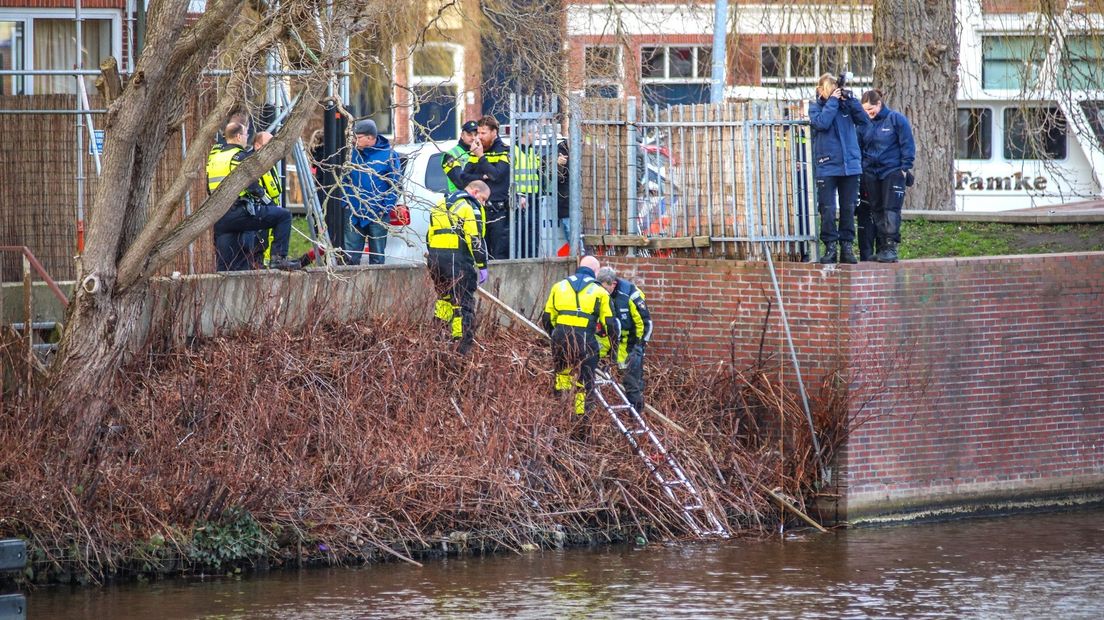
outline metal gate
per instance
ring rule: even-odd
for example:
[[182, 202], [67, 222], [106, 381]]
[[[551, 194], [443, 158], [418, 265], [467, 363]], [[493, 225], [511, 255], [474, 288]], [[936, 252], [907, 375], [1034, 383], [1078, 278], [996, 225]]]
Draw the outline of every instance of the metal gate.
[[573, 162], [570, 173], [581, 177], [573, 186], [571, 207], [577, 209], [586, 248], [608, 252], [683, 254], [737, 258], [761, 258], [764, 247], [783, 260], [805, 260], [815, 253], [815, 231], [807, 121], [796, 119], [787, 105], [736, 103], [661, 107], [640, 105], [631, 97], [624, 100], [583, 99], [571, 105], [581, 118], [571, 123], [571, 144], [582, 150], [581, 161]]
[[511, 93], [509, 134], [510, 192], [509, 225], [510, 233], [509, 258], [541, 258], [568, 254], [564, 248], [567, 241], [566, 230], [558, 213], [558, 187], [561, 178], [566, 179], [566, 164], [562, 164], [559, 156], [565, 141], [558, 133], [559, 120], [557, 99], [531, 96], [520, 97]]

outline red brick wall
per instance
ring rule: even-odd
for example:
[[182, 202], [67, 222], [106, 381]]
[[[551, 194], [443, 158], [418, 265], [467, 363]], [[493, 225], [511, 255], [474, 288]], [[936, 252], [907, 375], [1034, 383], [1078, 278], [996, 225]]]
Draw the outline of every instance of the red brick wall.
[[[1012, 500], [1091, 491], [1104, 496], [1104, 253], [909, 261], [891, 265], [866, 264], [831, 268], [805, 264], [778, 264], [778, 274], [806, 385], [815, 390], [827, 371], [841, 369], [850, 387], [852, 424], [850, 441], [835, 463], [841, 496], [836, 517], [855, 522], [889, 515], [934, 512], [956, 505], [978, 507]], [[757, 354], [768, 299], [774, 298], [768, 270], [763, 263], [684, 259], [619, 259], [608, 262], [643, 288], [655, 319], [653, 359], [662, 362], [715, 364], [735, 356], [736, 364], [748, 365]], [[781, 358], [790, 371], [780, 315], [775, 304], [766, 337], [765, 353]]]
[[[618, 258], [607, 261], [622, 275], [635, 282], [646, 295], [654, 321], [653, 337], [649, 352], [654, 359], [707, 364], [732, 359], [734, 350], [736, 364], [745, 365], [754, 362], [758, 354], [769, 302], [773, 304], [764, 345], [764, 356], [788, 356], [779, 310], [765, 263], [723, 260], [687, 259], [642, 259]], [[779, 282], [803, 372], [816, 377], [840, 363], [841, 344], [835, 334], [841, 319], [843, 292], [843, 270], [823, 268], [819, 265], [787, 263], [778, 265]]]
[[887, 512], [907, 512], [991, 496], [1104, 486], [1104, 253], [911, 261], [889, 268], [860, 269], [852, 272], [850, 315], [852, 362], [868, 380], [884, 378], [888, 389], [855, 387], [853, 409], [870, 400], [859, 416], [870, 420], [854, 428], [842, 463], [847, 515], [852, 520]]

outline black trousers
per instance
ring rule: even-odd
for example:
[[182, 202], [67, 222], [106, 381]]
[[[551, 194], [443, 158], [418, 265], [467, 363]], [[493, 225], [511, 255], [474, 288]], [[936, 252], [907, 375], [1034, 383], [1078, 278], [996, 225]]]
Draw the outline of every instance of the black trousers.
[[523, 209], [519, 208], [514, 211], [515, 245], [515, 254], [517, 258], [533, 258], [539, 256], [539, 236], [541, 223], [540, 218], [540, 204], [542, 196], [538, 194], [525, 194], [527, 206]]
[[626, 367], [621, 373], [622, 384], [628, 401], [638, 412], [642, 412], [644, 406], [643, 391], [645, 386], [644, 375], [644, 349], [640, 346], [634, 346], [630, 351], [626, 363]]
[[857, 237], [860, 261], [871, 260], [876, 250], [881, 248], [875, 247], [876, 231], [872, 215], [868, 187], [867, 176], [865, 173], [860, 180], [859, 197], [855, 213], [857, 221]]
[[216, 271], [244, 271], [262, 268], [264, 260], [264, 253], [267, 242], [267, 231], [245, 231], [243, 232], [230, 232], [215, 235], [216, 265]]
[[474, 306], [478, 279], [473, 258], [465, 252], [458, 250], [429, 249], [427, 257], [427, 265], [439, 300], [446, 300], [452, 305], [452, 313], [449, 321], [452, 337], [460, 342], [460, 351], [466, 351], [474, 343]]
[[863, 181], [868, 190], [871, 214], [876, 232], [879, 245], [887, 243], [899, 244], [900, 238], [901, 212], [904, 200], [906, 187], [906, 175], [901, 171], [894, 171], [882, 180], [872, 174], [863, 174]]
[[[599, 345], [593, 333], [588, 333], [586, 329], [564, 326], [556, 326], [551, 334], [551, 348], [556, 375], [554, 389], [559, 392], [572, 390], [576, 392], [576, 414], [583, 414], [585, 409], [584, 402], [593, 390], [595, 374], [598, 364]], [[574, 381], [571, 376], [578, 367], [578, 378]], [[580, 386], [583, 390], [581, 395], [578, 390]]]
[[272, 259], [287, 257], [290, 239], [292, 216], [290, 211], [281, 207], [269, 205], [257, 205], [253, 215], [249, 214], [244, 202], [239, 200], [214, 224], [214, 231], [216, 235], [273, 229]]
[[488, 253], [492, 259], [509, 259], [509, 233], [510, 229], [508, 215], [508, 203], [502, 202], [488, 202], [485, 209], [487, 219], [486, 226], [486, 240]]

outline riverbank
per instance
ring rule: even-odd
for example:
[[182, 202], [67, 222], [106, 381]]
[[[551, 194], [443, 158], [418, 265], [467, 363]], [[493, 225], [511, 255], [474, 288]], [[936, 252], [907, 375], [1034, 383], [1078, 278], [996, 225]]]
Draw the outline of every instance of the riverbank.
[[[577, 420], [551, 391], [550, 357], [543, 341], [490, 324], [483, 327], [477, 352], [465, 360], [441, 349], [436, 326], [394, 314], [341, 327], [316, 323], [296, 334], [272, 330], [198, 341], [136, 361], [124, 375], [112, 413], [105, 419], [57, 419], [34, 399], [5, 399], [0, 441], [25, 448], [0, 463], [0, 534], [28, 539], [32, 566], [27, 577], [36, 582], [91, 582], [322, 563], [345, 564], [500, 550], [519, 550], [603, 541], [686, 538], [687, 526], [602, 411], [592, 412], [589, 436], [575, 440]], [[651, 402], [687, 432], [657, 428], [708, 497], [725, 512], [730, 530], [752, 536], [774, 530], [785, 517], [758, 485], [776, 488], [799, 503], [817, 487], [804, 415], [761, 368], [661, 369], [649, 368]], [[842, 409], [817, 408], [822, 445], [838, 446]], [[813, 404], [839, 401], [828, 394]]]

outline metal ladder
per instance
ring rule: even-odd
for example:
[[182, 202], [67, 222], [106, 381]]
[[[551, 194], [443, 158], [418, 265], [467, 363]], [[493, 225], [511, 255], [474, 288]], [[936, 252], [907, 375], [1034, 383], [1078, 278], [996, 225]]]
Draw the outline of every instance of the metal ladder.
[[[621, 386], [606, 373], [599, 370], [596, 374], [593, 392], [598, 401], [607, 411], [618, 429], [643, 461], [671, 503], [679, 508], [685, 521], [693, 533], [699, 537], [717, 536], [727, 538], [731, 534], [710, 508], [705, 505], [705, 500], [673, 455], [668, 452], [642, 415], [629, 402]], [[639, 439], [642, 435], [646, 438], [654, 452], [648, 455]]]

